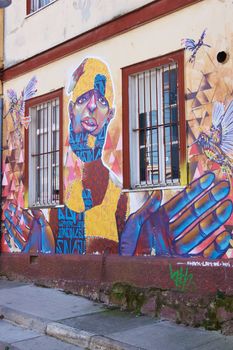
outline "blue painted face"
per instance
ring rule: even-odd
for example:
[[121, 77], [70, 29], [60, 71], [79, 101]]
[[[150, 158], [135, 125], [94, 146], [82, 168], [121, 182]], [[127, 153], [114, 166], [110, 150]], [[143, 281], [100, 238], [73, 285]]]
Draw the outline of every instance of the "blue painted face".
[[[89, 162], [101, 158], [108, 125], [114, 114], [114, 109], [109, 108], [109, 104], [107, 100], [98, 89], [92, 89], [83, 94], [76, 99], [75, 103], [71, 102], [69, 106], [70, 125], [69, 142], [74, 153], [84, 162]], [[92, 149], [88, 144], [88, 135], [92, 135], [96, 137], [94, 146]]]
[[94, 89], [86, 92], [77, 98], [75, 103], [72, 105], [70, 105], [70, 117], [74, 133], [85, 132], [91, 134], [95, 136], [99, 134], [105, 124], [108, 124], [112, 117], [112, 111], [109, 107], [109, 104], [106, 98], [101, 94], [99, 90]]

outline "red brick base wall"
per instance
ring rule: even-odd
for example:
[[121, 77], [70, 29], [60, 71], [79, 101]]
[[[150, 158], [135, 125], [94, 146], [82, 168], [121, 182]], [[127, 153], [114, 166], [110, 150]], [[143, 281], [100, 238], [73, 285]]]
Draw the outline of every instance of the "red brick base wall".
[[31, 281], [41, 285], [61, 288], [67, 291], [81, 295], [110, 304], [118, 305], [119, 307], [137, 312], [174, 320], [176, 322], [197, 326], [201, 325], [209, 329], [221, 329], [228, 334], [233, 332], [233, 264], [228, 260], [213, 261], [201, 259], [186, 259], [143, 257], [120, 257], [116, 255], [109, 255], [105, 256], [95, 255], [76, 256], [72, 255], [44, 255], [32, 256], [24, 254], [1, 254], [0, 259], [0, 274], [10, 278]]

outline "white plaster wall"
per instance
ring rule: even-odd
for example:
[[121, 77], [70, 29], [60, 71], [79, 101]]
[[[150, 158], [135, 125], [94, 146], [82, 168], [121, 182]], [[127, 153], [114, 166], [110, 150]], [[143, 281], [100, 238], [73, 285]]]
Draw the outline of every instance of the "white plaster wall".
[[33, 14], [26, 16], [26, 0], [13, 0], [11, 6], [5, 9], [5, 67], [11, 66], [34, 55], [80, 34], [85, 32], [110, 20], [133, 10], [153, 1], [150, 0], [55, 0], [49, 5]]
[[[232, 28], [233, 4], [231, 0], [205, 0], [191, 6], [120, 35], [63, 58], [33, 71], [4, 83], [4, 89], [13, 88], [20, 92], [34, 74], [38, 80], [38, 87], [37, 96], [66, 86], [73, 71], [85, 57], [91, 56], [99, 57], [108, 63], [112, 74], [115, 87], [116, 98], [118, 106], [121, 104], [121, 68], [148, 59], [160, 56], [178, 50], [182, 48], [181, 39], [186, 38], [190, 38], [198, 40], [203, 30], [207, 28], [205, 40], [207, 42], [210, 40], [218, 45], [218, 47], [212, 47], [207, 50], [211, 57], [213, 52], [225, 50], [230, 54], [228, 62], [224, 64], [224, 66], [233, 67], [233, 33]], [[215, 58], [213, 63], [217, 68], [222, 66]], [[190, 56], [190, 52], [186, 50], [186, 62]], [[13, 56], [17, 50], [15, 46]]]

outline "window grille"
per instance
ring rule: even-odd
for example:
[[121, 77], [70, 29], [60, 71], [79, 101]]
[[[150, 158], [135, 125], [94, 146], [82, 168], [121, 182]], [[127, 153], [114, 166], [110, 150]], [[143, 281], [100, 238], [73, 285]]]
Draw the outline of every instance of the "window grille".
[[184, 164], [185, 158], [185, 121], [181, 97], [184, 98], [182, 77], [181, 52], [169, 55], [159, 59], [154, 59], [130, 66], [123, 69], [123, 133], [124, 138], [123, 142], [124, 168], [124, 187], [134, 188], [139, 187], [167, 186], [180, 185], [185, 177], [184, 171], [181, 175], [181, 164]]
[[30, 192], [29, 200], [31, 206], [45, 206], [57, 204], [59, 203], [59, 151], [60, 147], [59, 142], [59, 122], [60, 118], [59, 113], [59, 98], [57, 98], [37, 105], [30, 108], [29, 112], [32, 118], [31, 124], [29, 128], [29, 194]]
[[30, 0], [30, 13], [32, 13], [47, 5], [53, 1], [55, 0]]

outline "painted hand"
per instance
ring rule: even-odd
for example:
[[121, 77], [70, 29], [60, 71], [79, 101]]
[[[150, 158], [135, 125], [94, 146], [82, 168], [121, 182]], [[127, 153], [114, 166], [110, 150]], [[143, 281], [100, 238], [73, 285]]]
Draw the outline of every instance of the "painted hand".
[[[214, 181], [215, 177], [213, 173], [208, 173], [194, 181], [182, 191], [166, 203], [161, 206], [162, 196], [162, 191], [155, 191], [143, 206], [135, 213], [130, 216], [127, 221], [121, 237], [119, 248], [121, 255], [151, 254], [152, 248], [154, 248], [156, 255], [185, 256], [196, 255], [192, 252], [195, 248], [200, 247], [198, 254], [213, 259], [221, 257], [227, 251], [231, 237], [230, 233], [224, 230], [217, 234], [216, 231], [228, 220], [232, 213], [233, 206], [231, 201], [224, 199], [228, 196], [230, 189], [230, 185], [228, 181], [221, 181], [214, 185]], [[213, 235], [214, 239], [209, 242], [209, 238]]]
[[43, 212], [37, 209], [31, 210], [31, 214], [26, 210], [19, 208], [17, 208], [15, 204], [10, 203], [4, 211], [4, 218], [3, 222], [6, 229], [5, 238], [9, 246], [12, 239], [17, 249], [24, 252], [39, 253], [39, 252], [46, 253], [55, 253], [55, 243], [53, 234], [50, 226], [44, 216]]

